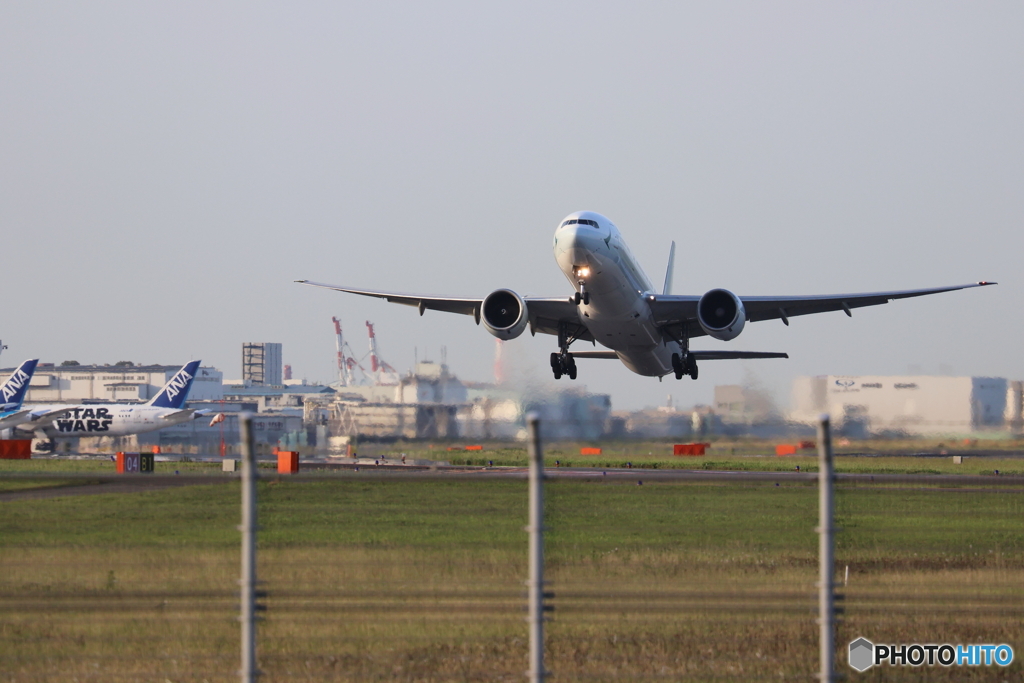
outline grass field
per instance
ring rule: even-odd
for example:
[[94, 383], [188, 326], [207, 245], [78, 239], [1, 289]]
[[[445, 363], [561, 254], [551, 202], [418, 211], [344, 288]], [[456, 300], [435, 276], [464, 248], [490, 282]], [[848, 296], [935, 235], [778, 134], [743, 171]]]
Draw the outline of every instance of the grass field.
[[[335, 479], [300, 482], [274, 478], [260, 483], [260, 577], [269, 595], [258, 647], [265, 680], [338, 681], [520, 681], [527, 664], [523, 580], [526, 574], [525, 482], [509, 481]], [[547, 569], [556, 608], [548, 625], [547, 663], [557, 680], [809, 680], [817, 665], [815, 607], [817, 487], [810, 485], [599, 482], [556, 480], [547, 484]], [[63, 680], [236, 681], [238, 642], [237, 605], [239, 490], [234, 483], [118, 495], [75, 496], [0, 502], [0, 681]], [[849, 566], [846, 613], [839, 627], [840, 665], [851, 680], [1020, 680], [1024, 667], [877, 669], [858, 675], [845, 665], [845, 644], [861, 635], [877, 642], [1010, 643], [1017, 651], [1024, 640], [1024, 544], [1022, 491], [994, 486], [984, 491], [915, 484], [903, 488], [843, 487], [837, 493], [839, 575]], [[913, 470], [915, 461], [892, 464]]]

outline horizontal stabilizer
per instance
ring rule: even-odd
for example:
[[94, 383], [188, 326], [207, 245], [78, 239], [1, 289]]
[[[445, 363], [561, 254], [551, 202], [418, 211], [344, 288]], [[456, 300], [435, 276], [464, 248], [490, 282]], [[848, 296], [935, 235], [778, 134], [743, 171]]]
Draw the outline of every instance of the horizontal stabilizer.
[[767, 352], [729, 351], [721, 350], [723, 351], [691, 351], [690, 354], [698, 361], [706, 360], [752, 359], [783, 358], [789, 358], [787, 353]]

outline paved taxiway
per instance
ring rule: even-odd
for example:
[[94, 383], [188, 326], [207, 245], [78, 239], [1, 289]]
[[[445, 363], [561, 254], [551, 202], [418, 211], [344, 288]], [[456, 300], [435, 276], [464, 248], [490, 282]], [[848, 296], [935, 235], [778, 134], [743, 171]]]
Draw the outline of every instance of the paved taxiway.
[[[49, 474], [14, 473], [4, 476], [8, 480], [33, 481], [39, 488], [0, 492], [0, 501], [109, 493], [131, 493], [177, 486], [223, 484], [238, 480], [240, 473], [211, 472], [207, 474], [182, 474], [53, 473]], [[601, 482], [638, 485], [675, 482], [773, 484], [785, 485], [812, 484], [818, 479], [817, 473], [797, 471], [774, 472], [663, 469], [558, 467], [546, 469], [546, 477], [551, 480], [566, 479], [597, 483]], [[528, 468], [510, 467], [404, 466], [400, 465], [346, 465], [335, 463], [303, 462], [304, 471], [294, 475], [282, 475], [266, 470], [259, 472], [262, 479], [286, 478], [299, 483], [331, 479], [420, 480], [443, 479], [484, 480], [497, 479], [527, 479]], [[1024, 492], [1024, 476], [1010, 475], [874, 474], [843, 474], [836, 475], [839, 485], [926, 488], [941, 492], [989, 491]]]

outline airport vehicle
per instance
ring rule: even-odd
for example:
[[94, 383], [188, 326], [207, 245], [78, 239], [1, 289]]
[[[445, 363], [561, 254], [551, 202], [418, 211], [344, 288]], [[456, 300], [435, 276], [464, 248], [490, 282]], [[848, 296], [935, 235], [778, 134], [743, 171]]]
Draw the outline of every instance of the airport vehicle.
[[[720, 287], [699, 295], [677, 295], [671, 294], [675, 243], [670, 247], [667, 272], [662, 293], [658, 293], [636, 261], [615, 225], [606, 216], [584, 210], [568, 215], [555, 230], [553, 250], [556, 262], [575, 290], [572, 297], [523, 297], [510, 289], [498, 289], [482, 298], [453, 298], [357, 289], [303, 280], [299, 283], [416, 306], [421, 315], [428, 309], [471, 315], [491, 334], [504, 341], [518, 337], [527, 329], [557, 336], [559, 350], [549, 357], [554, 377], [577, 377], [576, 358], [617, 358], [633, 372], [647, 376], [698, 377], [698, 361], [723, 359], [786, 358], [786, 353], [690, 349], [690, 340], [705, 335], [724, 341], [734, 340], [749, 322], [778, 319], [788, 326], [791, 317], [840, 310], [851, 316], [853, 308], [883, 304], [895, 300], [994, 284], [989, 282], [924, 289], [851, 294], [799, 296], [740, 296]], [[569, 351], [576, 341], [587, 341], [607, 347], [610, 351]]]
[[31, 411], [22, 409], [22, 405], [33, 374], [38, 363], [38, 359], [31, 359], [23, 362], [0, 387], [0, 430], [9, 429], [29, 419], [28, 414]]
[[151, 400], [143, 404], [107, 403], [96, 403], [69, 405], [59, 404], [36, 406], [30, 410], [29, 419], [16, 426], [16, 430], [35, 433], [36, 438], [47, 439], [57, 436], [120, 436], [149, 432], [204, 416], [211, 411], [186, 409], [184, 405], [201, 361], [195, 360], [184, 365]]

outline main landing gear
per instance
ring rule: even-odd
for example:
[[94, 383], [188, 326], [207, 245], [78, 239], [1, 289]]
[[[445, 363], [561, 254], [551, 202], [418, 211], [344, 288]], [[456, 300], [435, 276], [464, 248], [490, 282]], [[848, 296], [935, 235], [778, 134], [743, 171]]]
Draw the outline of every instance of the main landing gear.
[[681, 379], [684, 375], [688, 375], [695, 381], [698, 377], [698, 369], [696, 360], [691, 354], [686, 353], [684, 358], [677, 353], [673, 353], [672, 358], [672, 364], [675, 374], [676, 380]]
[[552, 352], [550, 358], [551, 365], [554, 377], [556, 380], [561, 378], [563, 374], [568, 376], [571, 380], [575, 380], [577, 376], [577, 368], [574, 360], [571, 354], [568, 353]]
[[[570, 327], [566, 322], [560, 322], [559, 327], [558, 338], [560, 350], [551, 354], [550, 362], [555, 380], [559, 379], [566, 374], [571, 380], [575, 380], [577, 376], [577, 368], [572, 355], [569, 351], [570, 344], [578, 338], [575, 336], [586, 329], [578, 325], [571, 335], [569, 331]], [[577, 292], [577, 297], [581, 296]]]

